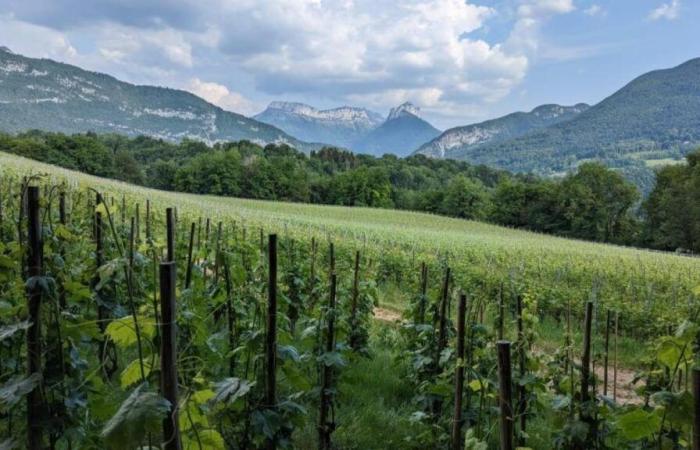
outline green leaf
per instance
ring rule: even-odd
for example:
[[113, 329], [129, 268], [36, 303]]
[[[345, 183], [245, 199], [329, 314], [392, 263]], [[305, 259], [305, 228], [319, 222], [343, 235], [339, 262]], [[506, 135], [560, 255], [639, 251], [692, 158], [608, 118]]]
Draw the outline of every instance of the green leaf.
[[571, 397], [570, 397], [566, 395], [555, 395], [552, 401], [552, 405], [553, 409], [558, 410], [562, 410], [569, 407], [571, 404]]
[[617, 421], [617, 425], [625, 439], [635, 441], [647, 438], [653, 435], [660, 427], [661, 418], [652, 412], [647, 412], [640, 409], [635, 409], [620, 416]]
[[215, 395], [211, 400], [212, 403], [222, 403], [233, 404], [240, 398], [246, 395], [255, 384], [255, 382], [251, 382], [237, 378], [227, 378], [219, 382], [215, 383]]
[[[141, 366], [138, 358], [130, 363], [120, 374], [120, 382], [122, 388], [127, 388], [132, 385], [138, 382], [142, 381], [141, 376]], [[152, 368], [150, 359], [144, 359], [143, 364], [144, 375], [147, 379], [150, 373]]]
[[27, 330], [32, 324], [28, 321], [23, 321], [21, 322], [5, 326], [0, 329], [0, 341], [12, 336], [19, 331]]
[[108, 448], [118, 449], [133, 448], [139, 445], [149, 432], [157, 435], [162, 432], [162, 420], [171, 411], [171, 404], [156, 393], [146, 391], [145, 384], [137, 387], [121, 405], [116, 413], [106, 424], [101, 434]]
[[344, 367], [346, 364], [345, 360], [339, 352], [326, 352], [318, 357], [318, 361], [328, 367]]
[[670, 338], [665, 340], [661, 343], [657, 352], [657, 358], [660, 363], [672, 369], [676, 366], [681, 357], [681, 348], [677, 344], [674, 339], [670, 339]]
[[10, 270], [16, 268], [16, 265], [13, 259], [8, 256], [4, 255], [0, 255], [0, 269], [6, 269]]
[[483, 386], [480, 380], [476, 379], [475, 379], [468, 383], [468, 387], [474, 392], [476, 392], [480, 391], [483, 387]]
[[36, 388], [41, 381], [41, 375], [38, 373], [34, 373], [26, 378], [19, 376], [11, 377], [0, 389], [0, 411], [6, 411], [19, 402], [24, 399], [25, 396]]
[[182, 445], [183, 443], [183, 450], [225, 450], [225, 443], [223, 438], [216, 430], [210, 429], [205, 430], [199, 430], [196, 437], [191, 437], [193, 438], [183, 436]]
[[76, 236], [64, 225], [60, 224], [55, 227], [54, 231], [54, 235], [60, 239], [66, 241], [71, 241], [76, 240]]
[[74, 281], [68, 281], [63, 284], [64, 289], [69, 295], [72, 301], [76, 301], [90, 300], [92, 296], [89, 287], [81, 283]]
[[210, 389], [203, 389], [205, 390], [200, 390], [193, 393], [191, 399], [198, 405], [204, 404], [210, 400], [216, 395], [214, 391]]
[[[133, 317], [130, 315], [111, 321], [104, 332], [117, 346], [125, 348], [136, 343], [137, 339], [136, 329]], [[152, 337], [156, 328], [153, 323], [140, 316], [139, 321], [140, 329], [142, 336], [148, 337]]]

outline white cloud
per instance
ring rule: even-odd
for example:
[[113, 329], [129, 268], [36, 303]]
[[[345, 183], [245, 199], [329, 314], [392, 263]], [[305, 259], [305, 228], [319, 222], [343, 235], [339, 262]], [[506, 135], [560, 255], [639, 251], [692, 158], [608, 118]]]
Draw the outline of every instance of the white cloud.
[[519, 52], [528, 55], [532, 55], [536, 53], [539, 48], [541, 40], [540, 32], [542, 25], [553, 17], [557, 15], [570, 13], [576, 9], [573, 0], [527, 0], [519, 6], [517, 12], [517, 18], [505, 46], [510, 50]]
[[187, 84], [184, 89], [224, 109], [246, 115], [251, 115], [260, 110], [259, 106], [239, 93], [230, 91], [226, 86], [213, 82], [207, 82], [203, 81], [198, 78], [193, 78]]
[[[75, 10], [78, 0], [39, 0], [35, 3], [11, 0], [21, 19], [41, 24], [41, 32], [25, 33], [24, 40], [30, 35], [76, 37], [85, 54], [73, 56], [69, 61], [93, 70], [104, 71], [133, 82], [183, 86], [223, 107], [246, 113], [253, 108], [244, 97], [222, 85], [201, 80], [221, 79], [231, 72], [229, 84], [239, 90], [237, 75], [245, 77], [246, 95], [291, 96], [299, 98], [310, 95], [330, 103], [360, 102], [364, 105], [383, 110], [407, 100], [420, 104], [425, 111], [449, 115], [472, 111], [502, 99], [522, 82], [542, 46], [541, 27], [554, 16], [575, 11], [573, 0], [519, 0], [508, 37], [504, 42], [487, 41], [489, 22], [503, 12], [473, 3], [479, 0], [264, 0], [180, 0], [162, 6], [155, 0], [144, 0], [137, 9], [121, 7], [123, 3], [101, 0], [76, 17], [64, 13], [66, 8]], [[68, 59], [54, 54], [57, 59]]]
[[368, 106], [378, 105], [385, 109], [398, 102], [409, 100], [447, 107], [454, 102], [477, 101], [501, 98], [524, 78], [528, 65], [528, 58], [517, 52], [508, 52], [502, 46], [471, 37], [470, 33], [482, 28], [487, 20], [497, 13], [491, 8], [475, 5], [462, 0], [398, 1], [390, 0], [279, 0], [267, 2], [239, 1], [222, 5], [221, 15], [237, 18], [239, 26], [222, 28], [219, 48], [234, 59], [255, 78], [259, 89], [273, 95], [292, 93], [311, 93], [353, 100], [363, 99]]
[[607, 13], [606, 12], [600, 5], [596, 4], [592, 4], [590, 7], [586, 8], [583, 12], [587, 15], [592, 17], [595, 16], [603, 16]]
[[12, 51], [23, 54], [29, 54], [36, 57], [52, 58], [67, 61], [75, 61], [77, 56], [77, 51], [65, 34], [40, 26], [18, 21], [11, 15], [0, 15], [0, 44], [9, 47]]
[[674, 20], [679, 17], [680, 7], [680, 0], [673, 0], [669, 3], [662, 4], [658, 7], [650, 12], [648, 16], [649, 19], [654, 21], [659, 19]]

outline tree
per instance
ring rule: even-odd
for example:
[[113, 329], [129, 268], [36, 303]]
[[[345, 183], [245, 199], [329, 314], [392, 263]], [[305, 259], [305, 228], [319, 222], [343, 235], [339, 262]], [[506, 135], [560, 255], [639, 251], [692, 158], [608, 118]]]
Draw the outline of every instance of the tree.
[[470, 179], [462, 175], [458, 175], [452, 179], [446, 189], [440, 210], [444, 214], [456, 217], [468, 219], [478, 219], [486, 217], [488, 205], [488, 195], [482, 183], [477, 180]]
[[697, 201], [700, 195], [700, 149], [687, 156], [688, 165], [680, 165], [666, 166], [658, 171], [654, 188], [642, 207], [646, 217], [644, 233], [645, 243], [653, 247], [666, 250], [688, 250], [696, 252], [700, 251], [700, 206]]
[[636, 188], [619, 174], [599, 163], [586, 163], [579, 166], [577, 172], [569, 175], [562, 181], [559, 194], [561, 211], [565, 234], [585, 239], [609, 242], [623, 242], [630, 239], [636, 231], [636, 225], [629, 211], [639, 197]]

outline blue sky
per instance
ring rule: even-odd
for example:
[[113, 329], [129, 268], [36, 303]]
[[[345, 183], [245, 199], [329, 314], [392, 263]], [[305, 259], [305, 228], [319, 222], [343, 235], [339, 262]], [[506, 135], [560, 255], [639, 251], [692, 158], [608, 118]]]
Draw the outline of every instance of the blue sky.
[[108, 73], [131, 83], [159, 85], [189, 90], [226, 109], [250, 115], [260, 111], [272, 100], [302, 101], [324, 109], [347, 104], [369, 108], [383, 114], [402, 101], [411, 101], [420, 107], [424, 116], [440, 128], [466, 124], [547, 103], [598, 102], [633, 78], [649, 70], [671, 67], [700, 55], [697, 27], [700, 22], [700, 0], [183, 0], [0, 0], [0, 44], [29, 56], [51, 58]]

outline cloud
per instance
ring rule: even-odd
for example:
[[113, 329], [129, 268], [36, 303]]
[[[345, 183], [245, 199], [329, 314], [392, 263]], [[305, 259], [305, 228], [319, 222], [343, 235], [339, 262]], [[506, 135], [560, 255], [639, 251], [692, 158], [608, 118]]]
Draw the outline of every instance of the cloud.
[[37, 57], [52, 58], [67, 61], [75, 61], [77, 55], [77, 51], [68, 38], [62, 33], [58, 32], [39, 26], [15, 20], [13, 16], [9, 15], [0, 15], [0, 44], [8, 47], [13, 51], [19, 53], [32, 55]]
[[230, 91], [226, 86], [213, 82], [207, 82], [203, 81], [198, 78], [192, 78], [186, 85], [184, 89], [224, 109], [246, 115], [251, 115], [261, 110], [260, 106], [256, 104], [239, 93]]
[[240, 26], [223, 29], [218, 49], [236, 61], [255, 78], [258, 89], [274, 96], [290, 93], [312, 93], [355, 100], [362, 99], [370, 106], [380, 104], [385, 108], [394, 103], [410, 100], [448, 107], [449, 103], [501, 98], [524, 78], [528, 65], [528, 59], [521, 54], [508, 52], [500, 45], [471, 37], [471, 33], [483, 27], [485, 22], [496, 14], [495, 10], [458, 0], [403, 1], [383, 0], [328, 1], [300, 0], [280, 0], [273, 2], [235, 2], [224, 7], [222, 14], [237, 18]]
[[541, 39], [540, 35], [542, 26], [554, 16], [569, 13], [576, 9], [573, 0], [527, 0], [518, 7], [517, 12], [517, 18], [505, 46], [510, 50], [528, 55], [532, 55], [536, 53], [540, 45]]
[[[179, 0], [165, 2], [154, 0], [1, 0], [12, 11], [14, 20], [47, 31], [24, 35], [62, 36], [69, 42], [76, 40], [82, 52], [69, 61], [94, 70], [105, 71], [133, 82], [164, 84], [200, 89], [208, 95], [223, 91], [205, 80], [231, 78], [227, 85], [240, 92], [239, 77], [243, 77], [246, 95], [271, 96], [317, 97], [328, 103], [362, 101], [365, 105], [385, 109], [408, 100], [421, 104], [425, 111], [441, 111], [450, 114], [495, 102], [506, 96], [523, 81], [541, 45], [541, 28], [550, 18], [575, 10], [573, 0], [518, 0], [514, 18], [505, 20], [512, 28], [503, 42], [488, 40], [489, 21], [495, 21], [502, 12], [464, 0]], [[230, 90], [215, 100], [243, 112], [250, 108]]]
[[680, 0], [673, 0], [669, 3], [662, 4], [658, 7], [650, 12], [647, 19], [654, 21], [662, 19], [670, 20], [674, 20], [679, 17], [680, 7]]
[[597, 4], [593, 4], [589, 7], [587, 8], [582, 12], [587, 15], [592, 17], [597, 16], [602, 16], [606, 15], [606, 11], [599, 5]]

